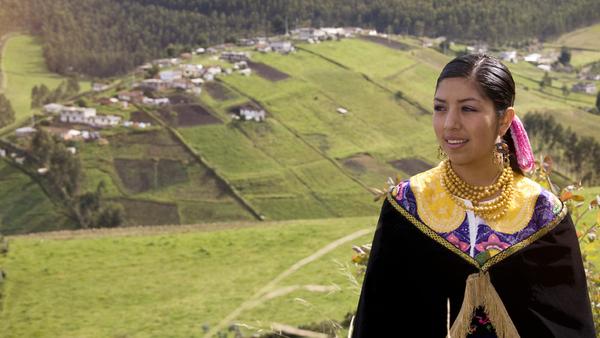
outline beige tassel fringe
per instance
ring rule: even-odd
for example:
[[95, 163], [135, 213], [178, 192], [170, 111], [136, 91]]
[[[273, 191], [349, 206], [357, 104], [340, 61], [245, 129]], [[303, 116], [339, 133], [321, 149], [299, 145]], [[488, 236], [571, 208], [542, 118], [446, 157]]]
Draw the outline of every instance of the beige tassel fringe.
[[463, 302], [459, 313], [450, 330], [450, 336], [454, 338], [463, 338], [467, 336], [475, 310], [480, 306], [483, 307], [485, 312], [488, 316], [499, 338], [516, 338], [520, 337], [503, 303], [491, 282], [488, 271], [469, 275], [466, 284]]

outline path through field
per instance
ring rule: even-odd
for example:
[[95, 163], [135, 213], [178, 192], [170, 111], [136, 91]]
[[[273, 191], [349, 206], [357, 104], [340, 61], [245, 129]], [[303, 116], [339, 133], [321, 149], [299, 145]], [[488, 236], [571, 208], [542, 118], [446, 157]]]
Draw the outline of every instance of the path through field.
[[260, 303], [262, 298], [269, 295], [270, 291], [274, 289], [280, 281], [312, 262], [322, 257], [335, 249], [339, 246], [368, 234], [374, 230], [374, 228], [367, 228], [355, 232], [332, 242], [323, 247], [311, 255], [302, 259], [294, 264], [289, 268], [281, 273], [269, 282], [248, 299], [235, 309], [208, 332], [205, 336], [205, 338], [211, 338], [222, 329], [226, 327], [244, 311], [252, 308]]

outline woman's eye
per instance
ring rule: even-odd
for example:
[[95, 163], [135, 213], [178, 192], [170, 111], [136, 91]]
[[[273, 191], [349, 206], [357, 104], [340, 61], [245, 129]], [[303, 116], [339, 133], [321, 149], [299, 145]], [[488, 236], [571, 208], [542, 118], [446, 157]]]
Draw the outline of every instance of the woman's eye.
[[468, 106], [464, 106], [463, 109], [465, 111], [471, 112], [476, 111], [476, 109], [472, 107]]
[[434, 111], [441, 111], [445, 108], [443, 106], [437, 105], [435, 106], [434, 107]]

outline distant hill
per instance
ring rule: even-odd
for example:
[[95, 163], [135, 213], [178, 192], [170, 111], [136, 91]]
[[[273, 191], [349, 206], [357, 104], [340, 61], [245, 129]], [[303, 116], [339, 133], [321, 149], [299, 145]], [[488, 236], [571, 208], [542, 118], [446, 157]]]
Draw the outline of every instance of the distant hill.
[[288, 0], [249, 1], [243, 0], [199, 0], [185, 1], [163, 0], [129, 0], [125, 1], [105, 0], [5, 0], [0, 12], [0, 32], [19, 28], [44, 38], [44, 56], [50, 69], [61, 74], [81, 73], [93, 76], [108, 76], [125, 73], [144, 61], [188, 48], [200, 45], [204, 46], [235, 41], [238, 37], [283, 34], [287, 30], [301, 27], [356, 26], [373, 28], [380, 32], [424, 36], [446, 36], [451, 39], [465, 41], [483, 41], [497, 45], [517, 45], [534, 38], [545, 40], [580, 27], [600, 21], [600, 4], [597, 0], [555, 1], [536, 0], [523, 2], [508, 1], [448, 2], [412, 0], [357, 1], [331, 0], [314, 1]]

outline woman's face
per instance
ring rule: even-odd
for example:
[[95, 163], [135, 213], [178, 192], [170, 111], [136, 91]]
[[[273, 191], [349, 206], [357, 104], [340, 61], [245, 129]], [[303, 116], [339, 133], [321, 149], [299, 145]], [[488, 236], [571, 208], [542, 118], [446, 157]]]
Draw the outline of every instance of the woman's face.
[[453, 165], [484, 166], [489, 166], [493, 158], [493, 150], [499, 135], [499, 127], [493, 103], [489, 98], [483, 96], [479, 91], [476, 84], [473, 80], [462, 78], [446, 78], [440, 82], [434, 97], [434, 105], [433, 124], [438, 142], [446, 153]]

